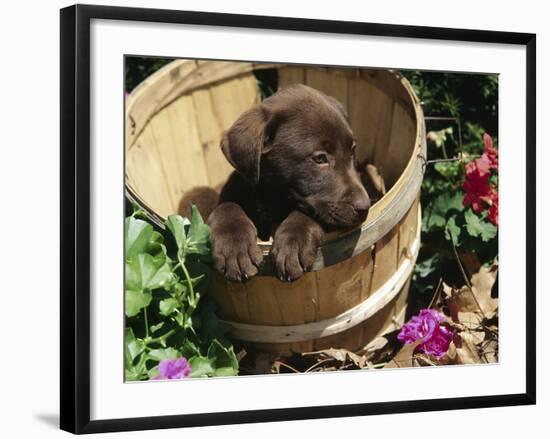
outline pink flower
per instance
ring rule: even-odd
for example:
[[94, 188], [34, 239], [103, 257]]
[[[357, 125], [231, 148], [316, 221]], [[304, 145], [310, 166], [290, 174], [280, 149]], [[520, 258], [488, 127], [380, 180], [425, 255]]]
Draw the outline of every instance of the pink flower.
[[446, 321], [445, 316], [436, 310], [430, 309], [422, 309], [418, 315], [412, 317], [402, 328], [397, 338], [403, 343], [408, 344], [419, 343], [416, 349], [429, 355], [432, 355], [438, 359], [442, 358], [447, 352], [453, 337], [453, 331], [441, 324]]
[[175, 359], [167, 359], [160, 361], [159, 366], [159, 375], [152, 379], [158, 380], [167, 379], [180, 379], [188, 377], [191, 373], [191, 367], [186, 358], [182, 357]]

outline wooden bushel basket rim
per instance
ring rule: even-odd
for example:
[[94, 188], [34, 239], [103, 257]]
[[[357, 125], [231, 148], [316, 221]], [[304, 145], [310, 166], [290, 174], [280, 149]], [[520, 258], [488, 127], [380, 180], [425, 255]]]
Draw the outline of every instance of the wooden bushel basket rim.
[[[279, 322], [254, 324], [233, 321], [235, 317], [225, 320], [233, 337], [245, 341], [269, 344], [291, 344], [326, 338], [331, 335], [343, 333], [373, 316], [391, 303], [406, 286], [411, 275], [420, 245], [420, 205], [417, 207], [426, 158], [426, 143], [422, 109], [408, 81], [395, 71], [387, 70], [368, 77], [368, 81], [373, 81], [373, 85], [400, 102], [413, 123], [412, 138], [407, 139], [403, 149], [406, 153], [404, 169], [398, 176], [388, 192], [372, 206], [365, 222], [356, 228], [344, 232], [327, 234], [320, 247], [311, 271], [317, 271], [373, 249], [374, 245], [394, 230], [411, 209], [419, 209], [416, 232], [413, 239], [405, 248], [405, 256], [390, 277], [362, 302], [354, 304], [337, 315], [329, 315], [320, 320], [283, 326]], [[135, 143], [147, 125], [158, 113], [181, 97], [214, 84], [218, 86], [229, 80], [248, 77], [254, 69], [283, 68], [286, 65], [238, 63], [207, 61], [179, 60], [169, 64], [150, 77], [133, 91], [127, 100], [126, 115], [126, 150]], [[126, 187], [128, 196], [142, 206], [153, 221], [162, 227], [164, 219], [157, 213], [136, 192], [127, 178]], [[271, 242], [257, 242], [265, 255], [258, 276], [272, 275], [273, 269], [270, 256]], [[360, 77], [361, 72], [350, 68], [349, 73]], [[316, 69], [330, 72], [331, 69], [311, 67]], [[400, 318], [404, 317], [403, 310], [399, 310]]]
[[[361, 226], [347, 232], [338, 234], [334, 233], [327, 235], [319, 248], [317, 257], [310, 271], [317, 271], [365, 251], [395, 227], [412, 205], [420, 190], [424, 170], [426, 153], [426, 143], [422, 109], [409, 83], [396, 72], [392, 72], [406, 90], [411, 103], [416, 121], [415, 147], [402, 174], [388, 192], [376, 203], [371, 207], [367, 219]], [[134, 143], [149, 121], [159, 112], [181, 96], [212, 83], [217, 83], [252, 72], [254, 70], [281, 67], [285, 64], [220, 63], [214, 74], [205, 75], [202, 69], [213, 61], [177, 60], [165, 66], [150, 77], [133, 91], [127, 99], [126, 114], [126, 150]], [[164, 219], [148, 206], [147, 202], [141, 198], [127, 182], [126, 189], [128, 198], [142, 206], [153, 222], [164, 229]], [[271, 260], [268, 256], [271, 248], [271, 242], [259, 241], [259, 245], [265, 255], [258, 275], [270, 275], [274, 272]], [[135, 106], [149, 100], [153, 95], [162, 97], [153, 100], [154, 105], [150, 105], [135, 111]], [[177, 76], [178, 80], [175, 85], [161, 80], [167, 75]]]

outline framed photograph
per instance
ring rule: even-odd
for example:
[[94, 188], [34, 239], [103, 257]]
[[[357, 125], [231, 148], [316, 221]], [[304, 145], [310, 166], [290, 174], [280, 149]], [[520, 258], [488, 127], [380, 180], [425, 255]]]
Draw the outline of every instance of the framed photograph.
[[535, 404], [535, 73], [536, 39], [534, 34], [165, 10], [76, 5], [61, 10], [61, 427], [73, 434]]

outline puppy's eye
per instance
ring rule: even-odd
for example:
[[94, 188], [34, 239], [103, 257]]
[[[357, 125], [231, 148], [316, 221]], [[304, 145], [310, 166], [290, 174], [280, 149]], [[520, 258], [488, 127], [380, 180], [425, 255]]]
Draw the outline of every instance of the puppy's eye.
[[355, 141], [352, 145], [351, 150], [354, 154], [356, 151], [357, 145]]
[[312, 159], [313, 161], [318, 164], [326, 164], [328, 163], [328, 159], [326, 154], [322, 153], [318, 153], [314, 155], [313, 154]]

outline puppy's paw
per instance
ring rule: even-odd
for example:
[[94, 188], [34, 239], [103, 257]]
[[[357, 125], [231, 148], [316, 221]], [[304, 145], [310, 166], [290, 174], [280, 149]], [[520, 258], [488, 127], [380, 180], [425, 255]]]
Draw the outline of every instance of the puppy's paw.
[[256, 233], [255, 228], [234, 233], [212, 234], [212, 255], [215, 269], [219, 272], [227, 279], [234, 282], [243, 282], [257, 274], [259, 266], [263, 258], [262, 252], [257, 244]]
[[291, 282], [301, 277], [305, 271], [310, 269], [317, 256], [317, 251], [319, 240], [310, 233], [306, 232], [301, 234], [294, 233], [284, 230], [279, 230], [275, 235], [271, 252], [272, 257], [277, 277], [282, 281]]

